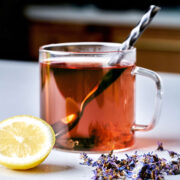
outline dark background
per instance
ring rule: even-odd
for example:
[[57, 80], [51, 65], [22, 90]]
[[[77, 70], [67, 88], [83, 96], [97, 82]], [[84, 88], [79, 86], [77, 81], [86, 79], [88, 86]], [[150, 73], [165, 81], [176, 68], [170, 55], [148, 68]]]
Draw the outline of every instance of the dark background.
[[68, 4], [76, 6], [84, 6], [92, 4], [101, 9], [112, 10], [138, 9], [145, 10], [151, 4], [155, 4], [160, 6], [164, 8], [175, 8], [180, 5], [180, 0], [171, 0], [167, 1], [163, 0], [159, 1], [132, 1], [117, 1], [113, 0], [109, 1], [91, 0], [50, 0], [1, 0], [0, 3], [0, 59], [10, 59], [27, 60], [31, 60], [28, 51], [28, 22], [24, 16], [23, 13], [24, 8], [28, 5], [34, 4], [37, 5], [42, 5], [46, 4], [51, 5], [59, 5]]

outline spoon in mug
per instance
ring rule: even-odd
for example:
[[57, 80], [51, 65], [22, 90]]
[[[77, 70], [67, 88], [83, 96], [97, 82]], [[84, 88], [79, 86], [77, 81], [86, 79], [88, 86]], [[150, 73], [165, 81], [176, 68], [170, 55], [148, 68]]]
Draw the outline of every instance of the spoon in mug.
[[[56, 137], [61, 135], [67, 132], [67, 130], [69, 131], [75, 127], [79, 121], [83, 114], [85, 108], [87, 104], [100, 94], [114, 82], [123, 72], [126, 68], [121, 68], [123, 69], [113, 69], [106, 73], [100, 83], [91, 90], [81, 103], [80, 107], [78, 112], [69, 115], [57, 122], [52, 125], [53, 128], [55, 132], [56, 136]], [[68, 101], [71, 102], [73, 101]]]
[[[104, 75], [100, 83], [91, 90], [81, 103], [80, 106], [79, 111], [76, 112], [65, 117], [59, 121], [53, 124], [52, 126], [55, 132], [56, 136], [57, 137], [62, 135], [71, 130], [77, 125], [83, 114], [85, 108], [89, 102], [90, 102], [96, 97], [100, 94], [106, 89], [123, 73], [126, 68], [121, 68], [123, 69], [112, 69]], [[129, 35], [125, 41], [122, 44], [117, 54], [111, 58], [111, 60], [107, 63], [111, 66], [115, 65], [120, 63], [124, 56], [123, 51], [124, 50], [131, 49], [140, 36], [149, 25], [152, 20], [157, 13], [160, 9], [158, 6], [152, 5], [151, 5], [149, 9], [142, 17], [138, 24], [131, 31]]]

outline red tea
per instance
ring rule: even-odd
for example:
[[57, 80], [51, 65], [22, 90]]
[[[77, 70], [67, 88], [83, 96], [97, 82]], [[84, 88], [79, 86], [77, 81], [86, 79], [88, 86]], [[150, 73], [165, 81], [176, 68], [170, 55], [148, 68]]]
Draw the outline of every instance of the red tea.
[[92, 90], [95, 87], [100, 83], [106, 73], [112, 69], [124, 69], [123, 73], [106, 89], [99, 95], [90, 102], [86, 106], [82, 116], [76, 126], [69, 130], [67, 127], [63, 134], [57, 137], [56, 146], [62, 149], [74, 150], [99, 151], [105, 151], [123, 149], [127, 148], [133, 145], [134, 141], [133, 133], [131, 129], [133, 125], [135, 116], [134, 111], [134, 82], [135, 80], [131, 73], [133, 66], [112, 66], [114, 67], [105, 66], [101, 63], [97, 62], [79, 61], [74, 61], [73, 56], [71, 60], [58, 60], [44, 61], [40, 63], [41, 67], [41, 117], [47, 121], [48, 123], [52, 125], [60, 121], [67, 116], [78, 112], [81, 104], [84, 99]]

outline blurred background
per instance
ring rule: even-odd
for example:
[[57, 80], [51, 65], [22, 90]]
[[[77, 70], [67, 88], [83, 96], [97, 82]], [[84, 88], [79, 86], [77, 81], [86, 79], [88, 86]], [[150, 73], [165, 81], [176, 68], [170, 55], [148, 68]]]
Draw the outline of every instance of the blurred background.
[[135, 46], [139, 49], [137, 55], [138, 59], [137, 63], [138, 65], [158, 71], [180, 73], [180, 0], [140, 1], [117, 1], [113, 0], [109, 1], [95, 0], [0, 0], [0, 59], [5, 59], [27, 61], [38, 61], [38, 50], [41, 45], [52, 43], [84, 41], [122, 42], [126, 38], [130, 31], [140, 19], [142, 15], [148, 8], [150, 4], [155, 4], [161, 6], [162, 10], [153, 21], [152, 25], [146, 31]]

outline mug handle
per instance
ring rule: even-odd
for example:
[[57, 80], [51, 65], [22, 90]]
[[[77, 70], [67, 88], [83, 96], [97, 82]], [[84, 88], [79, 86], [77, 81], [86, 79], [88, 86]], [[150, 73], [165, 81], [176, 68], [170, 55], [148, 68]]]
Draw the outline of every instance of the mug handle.
[[163, 95], [162, 88], [162, 82], [158, 74], [155, 72], [145, 68], [142, 68], [137, 66], [132, 70], [131, 74], [134, 75], [139, 75], [147, 77], [151, 79], [155, 82], [157, 93], [156, 91], [155, 106], [155, 110], [151, 121], [149, 125], [136, 124], [136, 123], [133, 125], [132, 130], [135, 131], [148, 131], [154, 128], [155, 125], [159, 118], [161, 110], [162, 102], [162, 93]]

